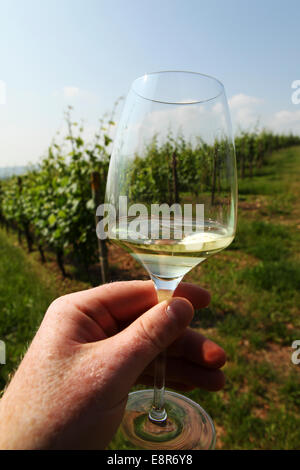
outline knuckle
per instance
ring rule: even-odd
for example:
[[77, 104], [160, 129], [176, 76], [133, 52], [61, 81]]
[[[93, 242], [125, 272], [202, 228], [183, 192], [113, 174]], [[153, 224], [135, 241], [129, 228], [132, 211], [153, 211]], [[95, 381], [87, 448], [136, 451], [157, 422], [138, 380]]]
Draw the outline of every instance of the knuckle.
[[47, 311], [47, 315], [55, 313], [56, 314], [61, 313], [62, 310], [65, 310], [66, 306], [70, 303], [71, 299], [70, 298], [72, 294], [68, 294], [61, 296], [52, 301]]

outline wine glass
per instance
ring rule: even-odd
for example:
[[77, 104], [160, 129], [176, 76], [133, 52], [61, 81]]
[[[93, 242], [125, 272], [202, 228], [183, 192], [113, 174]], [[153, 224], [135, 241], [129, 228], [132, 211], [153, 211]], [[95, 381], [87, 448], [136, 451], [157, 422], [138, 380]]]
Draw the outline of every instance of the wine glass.
[[[110, 163], [106, 191], [108, 237], [111, 241], [125, 249], [144, 266], [151, 278], [157, 291], [158, 301], [168, 300], [186, 273], [212, 255], [227, 247], [235, 236], [237, 189], [235, 152], [228, 106], [224, 88], [221, 82], [214, 78], [200, 73], [176, 71], [164, 71], [144, 75], [133, 82], [127, 97], [119, 124]], [[121, 426], [121, 431], [128, 447], [134, 449], [212, 449], [215, 445], [215, 430], [212, 420], [200, 405], [177, 393], [165, 390], [165, 353], [160, 353], [155, 362], [154, 390], [141, 390], [129, 394], [126, 411]]]

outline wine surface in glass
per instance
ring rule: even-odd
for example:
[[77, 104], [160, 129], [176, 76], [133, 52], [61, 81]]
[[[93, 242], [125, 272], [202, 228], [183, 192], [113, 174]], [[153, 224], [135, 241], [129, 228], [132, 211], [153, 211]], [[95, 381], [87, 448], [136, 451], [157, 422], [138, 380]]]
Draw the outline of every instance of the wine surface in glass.
[[[232, 242], [234, 235], [229, 232], [227, 228], [216, 222], [210, 220], [204, 223], [202, 227], [193, 226], [193, 232], [184, 236], [184, 229], [188, 229], [171, 221], [161, 221], [159, 224], [159, 237], [164, 229], [169, 231], [169, 238], [153, 238], [145, 236], [141, 230], [138, 237], [136, 232], [131, 231], [127, 227], [127, 238], [122, 240], [122, 231], [125, 229], [119, 229], [115, 227], [112, 231], [113, 236], [110, 240], [119, 245], [133, 256], [137, 261], [141, 262], [150, 273], [155, 276], [162, 279], [172, 279], [184, 276], [187, 272], [210, 256], [224, 249]], [[147, 228], [147, 233], [151, 231], [151, 218], [143, 222], [143, 226]], [[182, 238], [176, 239], [176, 234], [182, 234]]]

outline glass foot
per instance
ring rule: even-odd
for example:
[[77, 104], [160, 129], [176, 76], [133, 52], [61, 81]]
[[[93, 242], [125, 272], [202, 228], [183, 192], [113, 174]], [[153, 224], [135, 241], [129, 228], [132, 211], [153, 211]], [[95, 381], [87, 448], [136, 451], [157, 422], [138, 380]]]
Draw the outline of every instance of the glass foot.
[[130, 449], [191, 450], [206, 450], [213, 449], [215, 445], [215, 429], [212, 421], [209, 415], [199, 405], [188, 398], [174, 392], [168, 391], [165, 392], [166, 409], [168, 417], [166, 421], [161, 424], [157, 424], [149, 420], [148, 414], [152, 404], [153, 394], [153, 390], [143, 390], [129, 394], [126, 410], [120, 429], [122, 440], [126, 444], [126, 448]]

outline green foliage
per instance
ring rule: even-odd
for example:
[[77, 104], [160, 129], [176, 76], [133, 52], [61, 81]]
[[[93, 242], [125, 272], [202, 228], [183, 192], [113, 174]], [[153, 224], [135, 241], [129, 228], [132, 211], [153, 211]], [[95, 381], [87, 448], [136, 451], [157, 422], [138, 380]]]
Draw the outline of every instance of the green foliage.
[[226, 141], [216, 141], [213, 145], [209, 145], [199, 140], [197, 144], [186, 141], [181, 135], [176, 141], [170, 134], [164, 144], [159, 145], [156, 136], [146, 148], [142, 155], [135, 155], [134, 163], [127, 175], [127, 186], [130, 187], [129, 199], [144, 202], [150, 201], [160, 203], [165, 200], [169, 205], [179, 201], [179, 193], [190, 198], [190, 194], [206, 196], [210, 200], [212, 192], [217, 192], [217, 188], [225, 190], [224, 184], [228, 184], [226, 176], [232, 169], [228, 163], [234, 148]]
[[[101, 181], [100, 193], [103, 201], [110, 155], [108, 147], [111, 141], [108, 134], [109, 128], [104, 126], [104, 120], [100, 121], [100, 128], [92, 142], [85, 142], [83, 138], [84, 127], [78, 128], [76, 123], [71, 120], [71, 107], [65, 115], [68, 132], [64, 137], [62, 145], [54, 141], [49, 148], [47, 157], [43, 158], [37, 168], [29, 169], [27, 173], [21, 177], [14, 177], [2, 183], [2, 190], [5, 197], [0, 198], [2, 219], [15, 228], [25, 233], [36, 241], [37, 245], [52, 249], [61, 256], [71, 250], [75, 253], [80, 260], [87, 266], [96, 261], [95, 209], [91, 194], [91, 187], [90, 178], [92, 172], [99, 172]], [[108, 126], [114, 125], [110, 119]]]
[[[222, 192], [226, 195], [228, 183], [233, 170], [231, 166], [232, 144], [226, 140], [216, 140], [213, 145], [209, 145], [200, 139], [195, 143], [188, 142], [180, 135], [176, 140], [170, 133], [163, 144], [159, 144], [158, 136], [154, 136], [152, 142], [145, 147], [144, 151], [134, 156], [134, 161], [126, 175], [121, 175], [119, 184], [130, 188], [129, 199], [146, 203], [150, 200], [159, 203], [163, 201], [171, 203], [184, 201], [178, 199], [178, 193], [183, 199], [201, 195], [202, 200], [212, 204], [217, 202], [216, 197], [222, 198]], [[282, 185], [281, 181], [274, 181], [271, 186], [259, 181], [252, 181], [254, 175], [263, 173], [269, 162], [269, 158], [273, 150], [292, 146], [300, 143], [300, 138], [292, 135], [275, 135], [269, 132], [263, 131], [254, 133], [248, 133], [244, 132], [235, 140], [238, 171], [241, 177], [239, 188], [240, 194], [272, 194], [279, 191]]]
[[265, 165], [272, 151], [293, 146], [294, 145], [299, 145], [300, 138], [291, 134], [289, 135], [276, 135], [268, 131], [264, 130], [259, 133], [255, 132], [250, 133], [244, 131], [235, 139], [235, 143], [238, 167], [239, 167], [239, 176], [243, 179], [246, 175], [251, 177]]
[[[29, 169], [27, 173], [21, 177], [13, 177], [3, 182], [0, 189], [0, 220], [16, 229], [25, 235], [30, 252], [34, 240], [40, 250], [48, 247], [57, 254], [59, 265], [63, 272], [63, 255], [71, 251], [86, 268], [96, 261], [95, 205], [91, 195], [90, 179], [92, 172], [99, 172], [101, 182], [100, 197], [103, 202], [110, 156], [109, 149], [112, 141], [109, 135], [110, 127], [114, 125], [113, 119], [102, 119], [92, 142], [86, 142], [83, 137], [84, 129], [72, 120], [70, 106], [64, 116], [68, 131], [61, 144], [54, 140], [48, 150], [48, 155], [42, 159], [38, 167]], [[192, 145], [181, 136], [176, 139], [170, 134], [164, 144], [158, 144], [158, 136], [148, 145], [142, 155], [135, 155], [134, 162], [129, 172], [120, 172], [120, 186], [130, 179], [130, 187], [129, 199], [142, 202], [160, 203], [164, 201], [170, 203], [190, 201], [191, 194], [198, 195], [207, 205], [217, 203], [217, 197], [222, 199], [222, 190], [227, 191], [228, 174], [232, 169], [228, 162], [233, 151], [232, 144], [226, 141], [217, 141], [211, 146], [200, 140]], [[263, 165], [267, 164], [269, 154], [274, 148], [288, 147], [300, 142], [300, 138], [293, 136], [278, 136], [264, 131], [260, 133], [242, 133], [236, 140], [237, 160], [242, 177], [253, 176], [254, 170], [263, 171]], [[250, 228], [249, 233], [241, 227], [238, 237], [242, 240], [255, 236], [257, 241], [248, 251], [262, 259], [266, 259], [266, 253], [277, 252], [281, 258], [287, 254], [281, 246], [281, 235], [270, 233], [269, 229], [258, 224]], [[253, 184], [243, 180], [241, 189], [247, 194], [247, 183], [253, 192]], [[270, 209], [278, 213], [278, 208], [274, 207]]]

